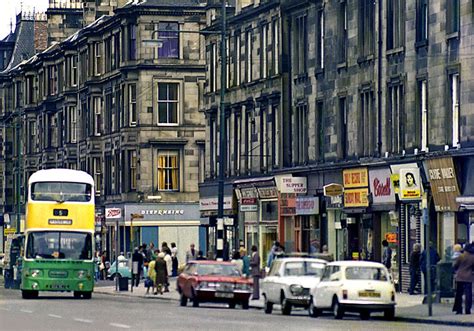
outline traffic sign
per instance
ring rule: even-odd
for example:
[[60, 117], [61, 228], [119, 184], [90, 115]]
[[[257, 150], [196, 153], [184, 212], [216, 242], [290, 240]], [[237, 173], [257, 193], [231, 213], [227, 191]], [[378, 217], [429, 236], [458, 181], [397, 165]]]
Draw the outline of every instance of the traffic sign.
[[5, 228], [4, 231], [4, 235], [6, 236], [10, 234], [15, 234], [16, 232], [16, 228]]

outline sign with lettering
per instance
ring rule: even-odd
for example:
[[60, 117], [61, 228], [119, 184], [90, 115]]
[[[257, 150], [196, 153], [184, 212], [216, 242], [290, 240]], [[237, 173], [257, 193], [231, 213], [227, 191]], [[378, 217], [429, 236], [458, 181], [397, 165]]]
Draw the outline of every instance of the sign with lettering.
[[429, 159], [426, 161], [428, 166], [428, 174], [431, 186], [436, 211], [458, 211], [458, 204], [456, 200], [460, 193], [453, 161], [451, 157], [443, 157], [445, 158]]
[[280, 215], [285, 216], [294, 216], [296, 213], [296, 198], [295, 194], [291, 193], [282, 193], [280, 196]]
[[400, 185], [399, 192], [399, 196], [400, 200], [421, 200], [422, 196], [421, 181], [419, 170], [419, 168], [402, 168], [400, 170], [399, 187]]
[[257, 199], [256, 197], [252, 197], [248, 198], [242, 197], [240, 201], [240, 211], [245, 212], [257, 211], [258, 210]]
[[297, 196], [296, 198], [296, 215], [315, 215], [319, 214], [319, 197]]
[[344, 194], [344, 206], [345, 208], [354, 207], [366, 207], [369, 205], [368, 196], [369, 193], [368, 188], [359, 188], [357, 189], [345, 189]]
[[343, 171], [343, 182], [344, 188], [368, 187], [368, 175], [367, 168], [357, 168], [355, 169], [347, 169]]
[[73, 222], [72, 219], [48, 219], [48, 224], [53, 225], [72, 225]]
[[[217, 197], [213, 198], [208, 198], [200, 199], [200, 208], [198, 208], [202, 211], [217, 211], [218, 207], [218, 201]], [[232, 209], [232, 196], [224, 196], [224, 209]]]
[[386, 233], [385, 235], [385, 239], [386, 239], [388, 243], [396, 243], [398, 242], [397, 237], [397, 233], [393, 232], [389, 232], [391, 233]]
[[335, 183], [331, 183], [324, 186], [323, 189], [324, 196], [328, 196], [333, 197], [339, 196], [343, 194], [343, 190], [344, 190], [343, 186], [340, 184]]
[[279, 189], [281, 193], [300, 193], [305, 194], [307, 191], [307, 178], [305, 177], [297, 177], [285, 176], [279, 178]]
[[388, 204], [395, 203], [395, 193], [392, 187], [391, 178], [391, 172], [389, 168], [383, 168], [379, 169], [369, 170], [369, 183], [370, 191], [372, 194], [372, 201], [374, 205], [379, 204]]
[[106, 219], [120, 219], [122, 216], [122, 212], [121, 208], [106, 208], [105, 211], [105, 215]]

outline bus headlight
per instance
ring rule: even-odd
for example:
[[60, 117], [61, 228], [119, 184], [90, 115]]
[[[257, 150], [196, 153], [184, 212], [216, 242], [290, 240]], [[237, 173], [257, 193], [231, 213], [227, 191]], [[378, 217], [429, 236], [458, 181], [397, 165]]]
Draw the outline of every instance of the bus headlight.
[[40, 277], [41, 275], [41, 270], [35, 269], [31, 269], [30, 271], [31, 277], [35, 278], [36, 277]]
[[88, 276], [88, 272], [84, 270], [81, 270], [77, 271], [77, 277], [81, 279], [86, 277]]

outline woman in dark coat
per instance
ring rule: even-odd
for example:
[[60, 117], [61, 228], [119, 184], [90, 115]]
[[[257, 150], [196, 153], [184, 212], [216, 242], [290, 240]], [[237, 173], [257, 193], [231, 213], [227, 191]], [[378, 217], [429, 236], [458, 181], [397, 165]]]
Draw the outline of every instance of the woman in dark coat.
[[163, 289], [167, 282], [167, 265], [165, 259], [164, 261], [165, 254], [162, 252], [158, 254], [155, 265], [156, 278], [155, 282], [156, 286], [156, 290], [155, 295], [159, 292], [163, 295]]

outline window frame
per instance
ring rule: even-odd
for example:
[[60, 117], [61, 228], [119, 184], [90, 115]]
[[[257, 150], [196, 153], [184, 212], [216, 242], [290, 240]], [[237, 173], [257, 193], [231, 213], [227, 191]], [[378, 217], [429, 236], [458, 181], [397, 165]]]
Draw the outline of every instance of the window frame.
[[[180, 95], [181, 91], [181, 83], [174, 81], [159, 81], [156, 88], [157, 94], [157, 105], [156, 122], [158, 126], [175, 126], [179, 125], [180, 121], [181, 97]], [[167, 103], [167, 122], [160, 122], [160, 103]], [[176, 105], [176, 122], [170, 122], [170, 115], [169, 104], [171, 103]], [[167, 99], [160, 99], [160, 86], [164, 86], [162, 85], [166, 85], [168, 90], [167, 95]], [[173, 85], [176, 87], [176, 100], [169, 99], [170, 95], [170, 91], [169, 87]]]
[[[180, 162], [180, 151], [173, 149], [163, 149], [157, 151], [157, 164], [156, 162], [157, 178], [156, 183], [157, 187], [157, 191], [178, 192], [180, 191], [180, 169], [181, 171]], [[169, 158], [174, 156], [175, 160], [175, 166], [165, 164], [160, 166], [161, 162], [160, 161], [161, 157]], [[164, 184], [160, 185], [161, 176], [163, 176]], [[165, 187], [170, 184], [168, 183], [171, 182], [172, 187]], [[166, 172], [162, 175], [161, 172]], [[172, 179], [174, 175], [176, 178]], [[172, 178], [168, 178], [169, 175]], [[168, 162], [172, 160], [170, 159]], [[176, 186], [173, 185], [176, 184]]]

